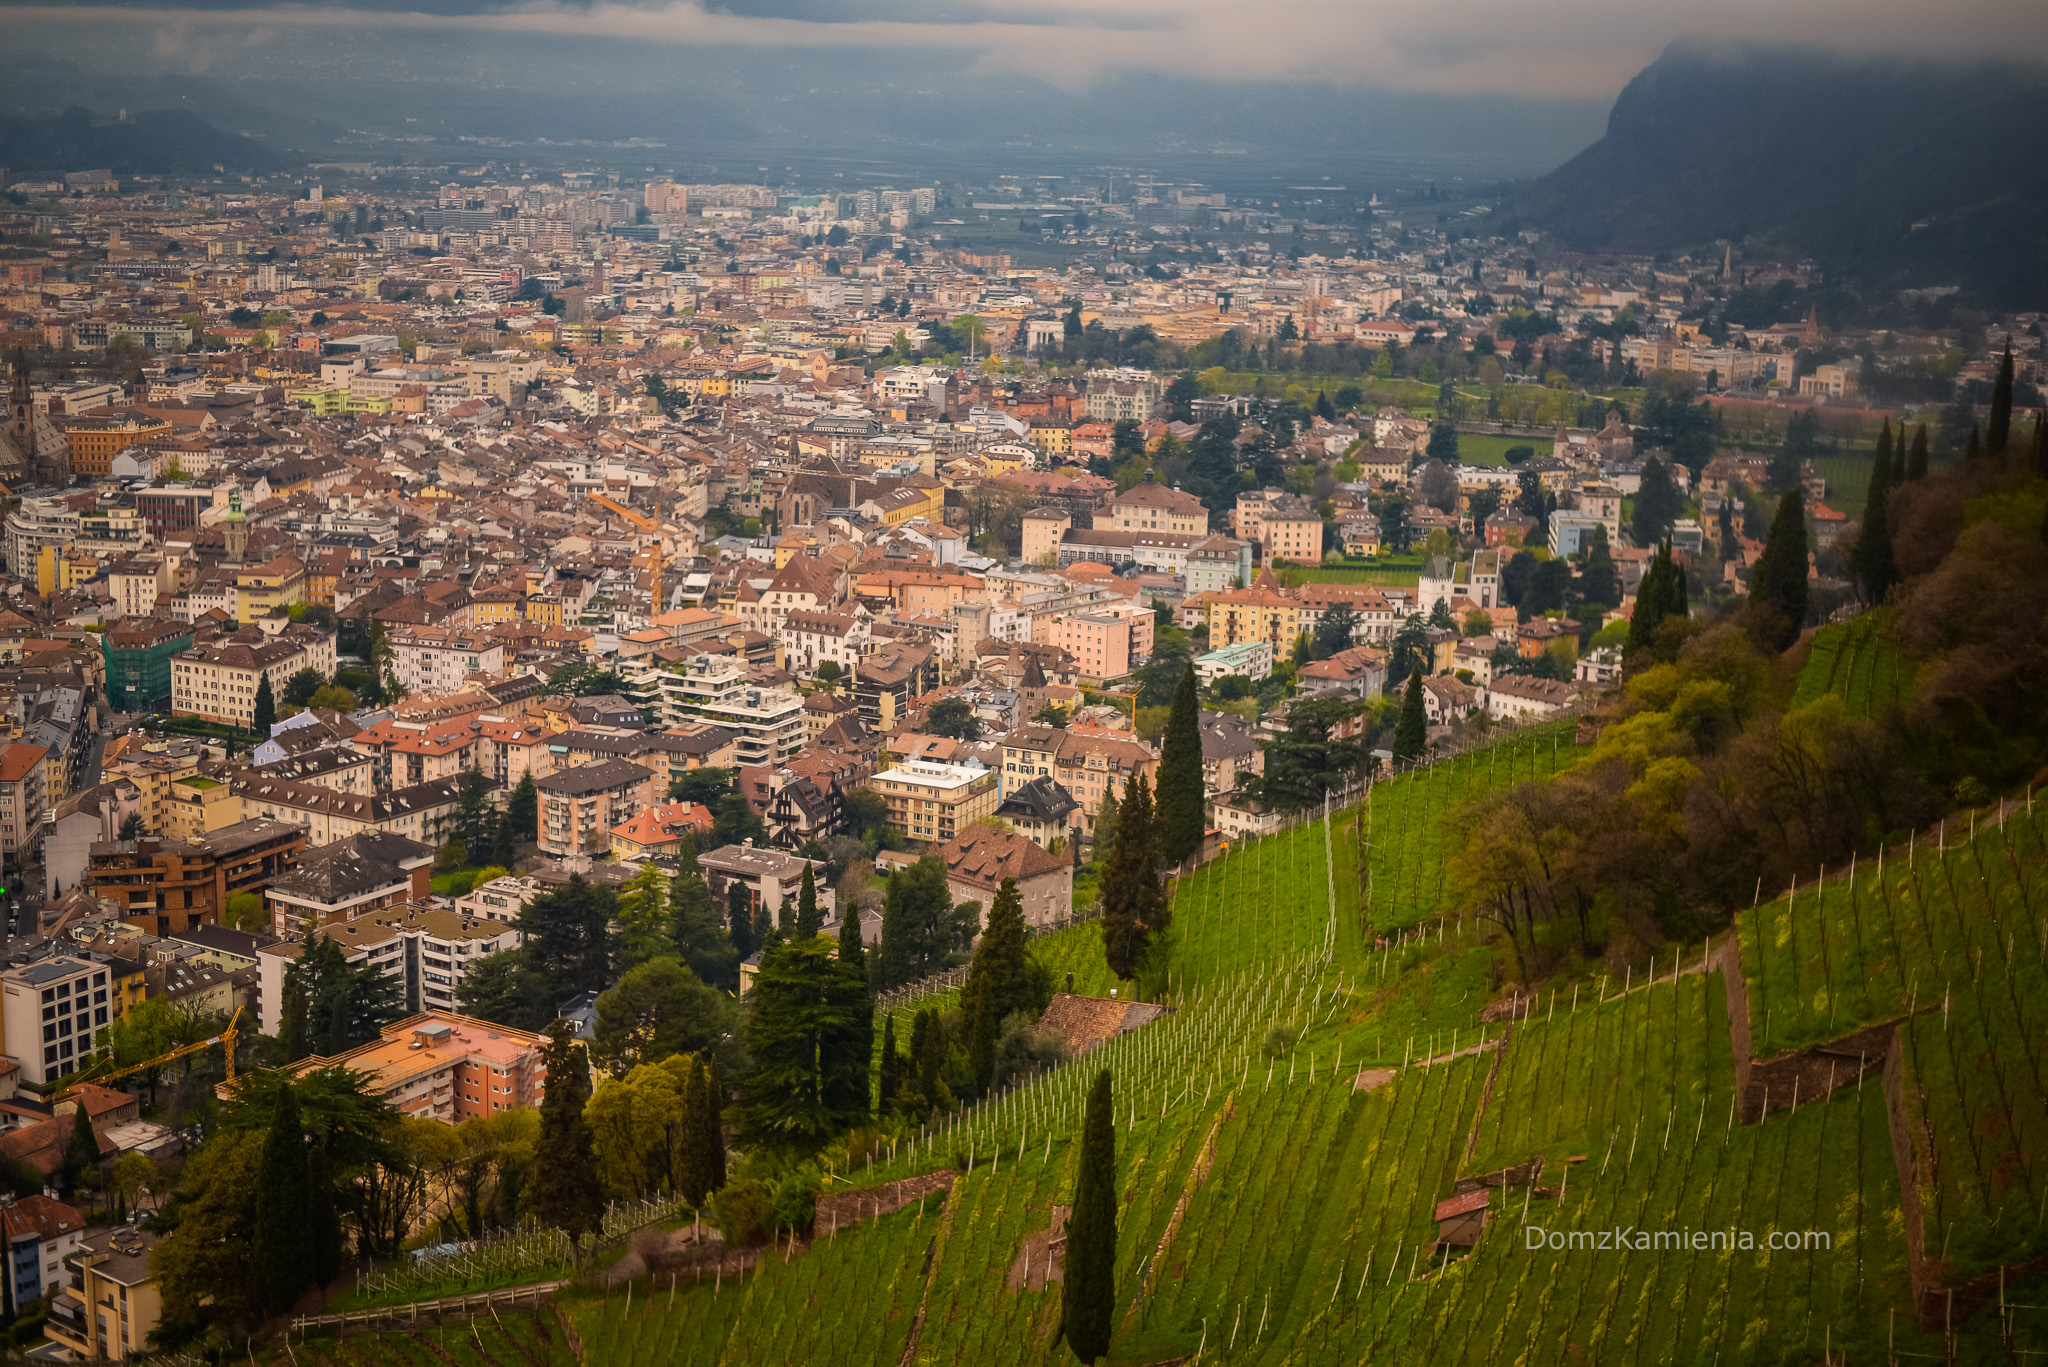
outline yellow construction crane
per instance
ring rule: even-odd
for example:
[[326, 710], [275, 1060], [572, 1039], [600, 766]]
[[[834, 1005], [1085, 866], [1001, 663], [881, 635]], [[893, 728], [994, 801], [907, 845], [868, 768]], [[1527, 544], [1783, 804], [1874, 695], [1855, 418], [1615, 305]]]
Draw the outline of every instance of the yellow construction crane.
[[238, 1035], [237, 1024], [243, 1008], [237, 1007], [226, 1027], [210, 1038], [180, 1046], [154, 1058], [122, 1068], [103, 1071], [88, 1069], [63, 1079], [58, 1089], [50, 1094], [48, 1100], [53, 1103], [66, 1097], [80, 1085], [105, 1083], [159, 1066], [208, 1049], [217, 1044], [225, 1045], [226, 1085], [232, 1089], [236, 1079], [235, 1043]]
[[616, 513], [630, 523], [648, 532], [659, 533], [659, 525], [652, 519], [602, 494], [592, 493], [588, 495], [590, 500]]
[[602, 494], [592, 493], [587, 496], [593, 502], [617, 514], [628, 522], [656, 536], [657, 540], [645, 548], [650, 568], [650, 592], [651, 616], [659, 616], [663, 609], [662, 588], [662, 576], [665, 552], [660, 542], [660, 525], [652, 519]]

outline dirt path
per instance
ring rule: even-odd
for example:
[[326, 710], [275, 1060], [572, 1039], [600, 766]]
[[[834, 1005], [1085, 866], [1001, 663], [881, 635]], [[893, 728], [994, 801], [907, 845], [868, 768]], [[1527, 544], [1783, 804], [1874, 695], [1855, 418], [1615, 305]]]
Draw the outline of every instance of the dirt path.
[[926, 1321], [932, 1291], [954, 1220], [957, 1204], [950, 1200], [951, 1191], [949, 1183], [948, 1197], [944, 1206], [940, 1226], [927, 1250], [923, 1270], [924, 1286], [904, 1351], [897, 1367], [912, 1367], [921, 1338], [922, 1327]]

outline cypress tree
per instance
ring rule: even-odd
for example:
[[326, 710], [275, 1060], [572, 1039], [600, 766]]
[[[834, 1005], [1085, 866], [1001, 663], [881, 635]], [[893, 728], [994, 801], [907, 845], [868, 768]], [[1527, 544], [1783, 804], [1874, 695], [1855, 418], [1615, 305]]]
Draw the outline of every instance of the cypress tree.
[[510, 841], [516, 844], [538, 841], [538, 814], [539, 806], [537, 785], [532, 772], [527, 770], [513, 789], [508, 801], [506, 816], [506, 827]]
[[1883, 604], [1898, 576], [1888, 521], [1889, 479], [1891, 467], [1891, 428], [1887, 418], [1879, 441], [1861, 526], [1852, 560], [1870, 603]]
[[714, 1187], [714, 1160], [712, 1151], [717, 1142], [717, 1125], [710, 1074], [701, 1060], [693, 1057], [687, 1062], [681, 1110], [677, 1128], [682, 1141], [676, 1176], [676, 1192], [694, 1207], [701, 1207]]
[[885, 1109], [893, 1103], [900, 1088], [902, 1060], [897, 1049], [893, 1015], [885, 1017], [884, 1032], [878, 1071], [877, 1096], [879, 1109]]
[[1668, 542], [1660, 542], [1650, 564], [1639, 583], [1631, 619], [1626, 650], [1629, 655], [1639, 655], [1648, 651], [1655, 629], [1664, 616], [1667, 597], [1666, 583], [1673, 571]]
[[739, 955], [703, 876], [694, 839], [686, 836], [682, 839], [678, 874], [671, 880], [669, 910], [672, 935], [682, 960], [701, 981], [731, 990], [737, 987], [737, 966]]
[[1763, 637], [1772, 648], [1781, 652], [1795, 642], [1804, 626], [1808, 605], [1808, 559], [1803, 487], [1796, 486], [1782, 497], [1767, 538], [1765, 549], [1753, 569], [1750, 594], [1753, 605], [1769, 615]]
[[1929, 452], [1929, 441], [1927, 425], [1923, 423], [1917, 427], [1905, 471], [1905, 479], [1909, 481], [1917, 481], [1925, 478], [1928, 472]]
[[1067, 1222], [1062, 1291], [1062, 1336], [1080, 1361], [1090, 1365], [1108, 1353], [1115, 1300], [1115, 1268], [1117, 1237], [1117, 1179], [1111, 1074], [1106, 1069], [1099, 1072], [1091, 1088], [1087, 1104], [1072, 1210]]
[[317, 1287], [326, 1288], [339, 1273], [344, 1262], [345, 1236], [336, 1200], [332, 1164], [324, 1144], [308, 1145], [308, 1188], [309, 1242], [313, 1283]]
[[742, 959], [752, 955], [762, 942], [755, 936], [755, 923], [749, 890], [744, 883], [734, 878], [728, 885], [728, 903], [729, 935], [736, 951]]
[[598, 1180], [593, 1137], [584, 1113], [592, 1091], [586, 1053], [567, 1020], [555, 1021], [544, 1052], [546, 1080], [528, 1198], [531, 1209], [544, 1224], [562, 1230], [570, 1238], [573, 1260], [580, 1266], [580, 1237], [599, 1231], [606, 1199]]
[[2033, 433], [2032, 450], [2034, 469], [2037, 476], [2048, 479], [2048, 413], [2037, 415]]
[[1421, 674], [1417, 671], [1410, 674], [1396, 726], [1392, 751], [1394, 764], [1399, 765], [1414, 761], [1422, 755], [1426, 742], [1426, 717], [1422, 695]]
[[1980, 429], [1980, 425], [1973, 423], [1965, 450], [1965, 463], [1974, 462], [1983, 454], [1983, 446]]
[[1581, 596], [1585, 602], [1609, 609], [1618, 606], [1621, 597], [1619, 575], [1615, 568], [1605, 526], [1595, 529], [1592, 545], [1586, 554], [1581, 580]]
[[709, 1103], [700, 1119], [704, 1127], [704, 1142], [710, 1158], [713, 1191], [722, 1188], [726, 1182], [726, 1149], [724, 1125], [724, 1112], [729, 1100], [730, 1090], [722, 1062], [714, 1056], [707, 1067], [707, 1082], [709, 1089]]
[[82, 1100], [73, 1108], [74, 1122], [64, 1150], [63, 1172], [68, 1185], [75, 1191], [84, 1181], [88, 1173], [96, 1171], [100, 1156], [100, 1144]]
[[813, 867], [807, 860], [804, 868], [800, 888], [796, 926], [796, 935], [803, 940], [818, 937], [821, 925]]
[[864, 1122], [869, 1116], [872, 1003], [864, 976], [856, 985], [850, 967], [839, 963], [833, 947], [816, 938], [771, 945], [765, 953], [749, 1001], [744, 1040], [753, 1065], [743, 1081], [742, 1125], [748, 1143], [799, 1153], [813, 1153], [827, 1141]]
[[997, 892], [971, 963], [961, 1002], [969, 1023], [970, 1049], [978, 1084], [985, 1093], [992, 1086], [996, 1049], [1003, 1022], [1011, 1013], [1030, 1008], [1031, 996], [1021, 895], [1014, 878], [1004, 878]]
[[1142, 773], [1134, 775], [1126, 786], [1120, 812], [1114, 852], [1101, 881], [1102, 931], [1106, 961], [1118, 978], [1128, 981], [1134, 979], [1148, 947], [1151, 934], [1165, 928], [1169, 915], [1158, 871], [1158, 840], [1149, 788]]
[[288, 1310], [313, 1281], [312, 1212], [309, 1201], [310, 1175], [306, 1138], [295, 1088], [288, 1084], [279, 1088], [269, 1130], [261, 1152], [257, 1177], [253, 1255], [263, 1287], [265, 1299], [275, 1313]]
[[840, 972], [847, 982], [845, 995], [854, 1017], [845, 1046], [847, 1075], [850, 1080], [857, 1066], [860, 1104], [866, 1109], [870, 1093], [869, 1076], [874, 1045], [873, 1026], [875, 1008], [866, 953], [862, 940], [858, 910], [857, 905], [842, 919], [837, 952]]
[[2010, 440], [2014, 379], [2014, 361], [2010, 337], [2008, 337], [1992, 394], [1984, 447], [1986, 454], [1998, 455], [2006, 449]]
[[252, 731], [266, 738], [277, 719], [275, 697], [267, 674], [261, 677], [253, 705]]
[[1120, 814], [1117, 800], [1112, 786], [1106, 782], [1095, 822], [1092, 854], [1094, 862], [1105, 870], [1112, 859], [1120, 822]]
[[1170, 864], [1179, 864], [1199, 851], [1206, 828], [1206, 797], [1203, 773], [1197, 679], [1191, 662], [1182, 674], [1163, 733], [1156, 805], [1162, 857]]
[[1880, 482], [1889, 483], [1893, 443], [1891, 426], [1888, 415], [1884, 420], [1876, 447], [1871, 484], [1872, 489], [1878, 487]]

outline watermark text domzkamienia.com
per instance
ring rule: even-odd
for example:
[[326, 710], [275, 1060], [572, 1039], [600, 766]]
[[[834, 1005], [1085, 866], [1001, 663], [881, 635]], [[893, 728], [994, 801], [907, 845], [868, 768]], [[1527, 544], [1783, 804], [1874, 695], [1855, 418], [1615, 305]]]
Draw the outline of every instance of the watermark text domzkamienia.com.
[[1587, 1229], [1558, 1230], [1529, 1224], [1522, 1230], [1525, 1251], [1645, 1252], [1726, 1251], [1832, 1251], [1832, 1236], [1828, 1231], [1810, 1230], [1665, 1229], [1649, 1230], [1628, 1226]]

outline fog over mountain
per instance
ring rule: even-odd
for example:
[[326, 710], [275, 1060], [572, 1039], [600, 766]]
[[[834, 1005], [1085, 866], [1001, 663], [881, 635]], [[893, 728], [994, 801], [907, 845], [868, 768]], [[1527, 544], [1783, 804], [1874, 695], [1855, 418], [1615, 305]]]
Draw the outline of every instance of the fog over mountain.
[[[410, 139], [417, 155], [438, 140], [665, 143], [648, 163], [716, 175], [798, 163], [841, 171], [1051, 169], [1063, 163], [1127, 162], [1194, 178], [1519, 177], [1550, 170], [1595, 139], [1612, 99], [1639, 69], [1701, 22], [1687, 7], [1576, 0], [1541, 6], [1462, 0], [1425, 7], [1284, 0], [1252, 6], [1223, 0], [1058, 1], [1051, 5], [753, 0], [714, 8], [692, 3], [480, 5], [473, 0], [371, 0], [289, 7], [246, 0], [197, 0], [183, 5], [106, 3], [0, 7], [0, 84], [8, 111], [49, 113], [64, 106], [194, 109], [224, 127], [311, 157], [390, 156], [389, 139]], [[1736, 0], [1713, 9], [1714, 35], [1825, 42], [1859, 53], [1899, 51], [1941, 61], [2048, 54], [2048, 7], [2011, 0], [1970, 0], [1942, 6]]]

